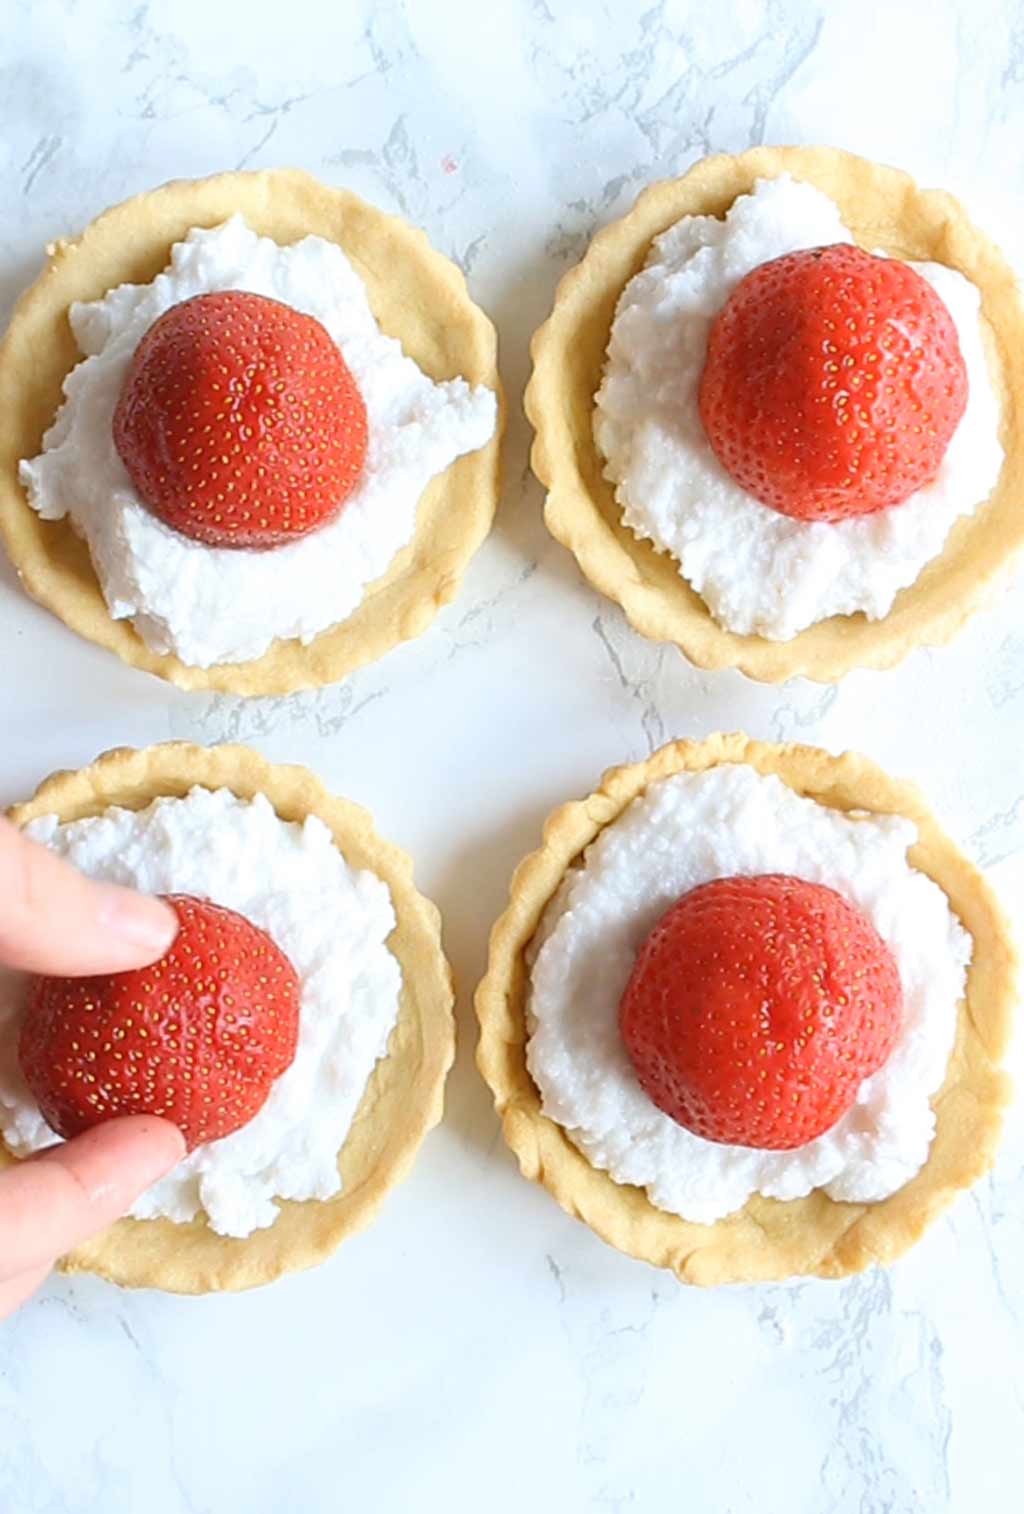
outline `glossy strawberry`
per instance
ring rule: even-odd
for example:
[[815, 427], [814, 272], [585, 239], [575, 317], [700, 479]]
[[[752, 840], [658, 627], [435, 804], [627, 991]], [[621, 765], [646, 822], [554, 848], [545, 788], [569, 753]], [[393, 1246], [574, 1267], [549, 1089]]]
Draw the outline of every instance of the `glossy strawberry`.
[[142, 502], [157, 516], [180, 533], [212, 546], [265, 549], [298, 539], [334, 519], [362, 474], [367, 442], [367, 417], [361, 393], [335, 342], [317, 320], [275, 300], [237, 290], [199, 295], [168, 309], [141, 339], [126, 376], [112, 422], [115, 444]]
[[232, 910], [186, 895], [167, 896], [179, 918], [179, 932], [169, 952], [151, 967], [113, 975], [81, 978], [35, 977], [30, 984], [28, 1011], [20, 1039], [19, 1057], [27, 1082], [50, 1126], [67, 1138], [116, 1116], [143, 1113], [165, 1117], [180, 1128], [190, 1149], [225, 1136], [249, 1122], [264, 1104], [276, 1079], [292, 1064], [297, 1046], [300, 982], [289, 960], [265, 932]]
[[656, 1105], [685, 1128], [708, 1140], [763, 1149], [790, 1149], [804, 1144], [832, 1127], [853, 1102], [861, 1082], [887, 1061], [902, 1019], [902, 989], [892, 953], [863, 913], [830, 888], [782, 875], [721, 878], [692, 890], [667, 911], [643, 944], [619, 1007], [620, 1031], [640, 1083]]
[[758, 266], [739, 283], [712, 325], [698, 401], [705, 432], [720, 462], [744, 489], [778, 512], [803, 520], [837, 521], [897, 505], [935, 477], [967, 402], [967, 376], [953, 319], [935, 291], [909, 264], [840, 244], [789, 254]]

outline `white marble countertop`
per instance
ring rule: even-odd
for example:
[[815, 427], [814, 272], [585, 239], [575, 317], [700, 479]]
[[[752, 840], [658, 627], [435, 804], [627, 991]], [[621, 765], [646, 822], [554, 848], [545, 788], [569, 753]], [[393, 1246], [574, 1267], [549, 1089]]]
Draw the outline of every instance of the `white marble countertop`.
[[1016, 908], [1024, 888], [1024, 589], [1016, 586], [945, 651], [918, 653], [891, 674], [853, 674], [839, 687], [762, 688], [734, 674], [704, 675], [633, 633], [544, 532], [520, 406], [529, 337], [595, 227], [627, 208], [638, 188], [707, 152], [764, 141], [829, 142], [865, 152], [956, 190], [1007, 237], [1024, 187], [1024, 7], [1002, 1], [915, 0], [876, 9], [848, 0], [493, 1], [295, 0], [274, 10], [237, 0], [7, 0], [0, 77], [0, 307], [35, 274], [44, 240], [75, 231], [105, 205], [165, 179], [231, 167], [297, 164], [412, 218], [465, 267], [475, 296], [498, 321], [512, 413], [504, 509], [459, 598], [428, 634], [336, 688], [276, 701], [185, 695], [79, 640], [22, 595], [7, 564], [0, 566], [0, 645], [4, 650], [0, 802], [23, 796], [52, 767], [82, 765], [105, 747], [174, 738], [248, 740], [272, 758], [299, 760], [375, 812], [382, 830], [415, 854], [421, 886], [439, 902], [459, 983], [461, 1047], [445, 1121], [375, 1226], [320, 1269], [247, 1296], [185, 1300], [56, 1279], [0, 1333], [0, 1507], [8, 1514], [274, 1514], [290, 1510], [687, 1511], [691, 1514], [905, 1514], [1015, 1509], [1024, 1480], [1024, 1138], [1013, 1116], [998, 1168], [892, 1270], [844, 1282], [698, 1292], [614, 1253], [518, 1176], [473, 1063], [470, 997], [510, 872], [554, 802], [587, 790], [607, 763], [642, 756], [665, 739], [724, 728], [861, 749], [924, 786], [937, 810]]

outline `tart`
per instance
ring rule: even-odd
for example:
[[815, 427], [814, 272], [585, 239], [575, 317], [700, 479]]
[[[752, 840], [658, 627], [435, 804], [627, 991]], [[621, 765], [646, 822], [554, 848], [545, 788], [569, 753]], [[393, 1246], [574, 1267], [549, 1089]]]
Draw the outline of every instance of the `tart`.
[[[406, 1175], [424, 1135], [441, 1119], [444, 1081], [454, 1054], [451, 974], [440, 943], [440, 922], [436, 909], [415, 890], [409, 857], [377, 836], [368, 813], [346, 800], [330, 795], [313, 775], [302, 767], [270, 764], [247, 747], [227, 745], [208, 749], [181, 743], [170, 743], [143, 750], [115, 749], [79, 772], [58, 772], [42, 783], [32, 798], [9, 811], [19, 827], [48, 814], [66, 823], [120, 809], [140, 812], [163, 795], [182, 800], [199, 786], [247, 801], [264, 795], [279, 821], [304, 823], [311, 815], [323, 823], [348, 866], [373, 874], [386, 885], [395, 923], [386, 945], [401, 974], [397, 1015], [383, 1054], [370, 1074], [337, 1160], [342, 1187], [331, 1199], [279, 1202], [276, 1218], [242, 1238], [215, 1231], [203, 1212], [185, 1223], [166, 1218], [124, 1219], [62, 1260], [66, 1272], [91, 1271], [121, 1285], [193, 1294], [254, 1287], [325, 1260], [345, 1238], [365, 1226], [374, 1216], [388, 1191]], [[0, 1164], [16, 1160], [0, 1143]]]
[[[521, 863], [512, 880], [510, 903], [492, 932], [488, 969], [475, 998], [481, 1029], [477, 1062], [495, 1097], [505, 1136], [525, 1176], [542, 1183], [567, 1212], [581, 1219], [614, 1247], [696, 1284], [766, 1281], [806, 1275], [836, 1278], [897, 1258], [958, 1193], [990, 1168], [1010, 1087], [999, 1065], [1007, 1046], [1016, 989], [1016, 958], [1007, 922], [985, 882], [937, 826], [914, 786], [890, 779], [866, 758], [850, 753], [837, 758], [810, 746], [761, 744], [736, 734], [668, 744], [643, 763], [611, 769], [593, 795], [555, 810], [545, 825], [543, 846]], [[616, 1180], [587, 1157], [580, 1141], [547, 1114], [527, 1060], [538, 1025], [531, 1008], [538, 946], [551, 936], [551, 908], [575, 909], [573, 889], [596, 838], [611, 837], [632, 803], [687, 775], [707, 778], [728, 769], [745, 769], [752, 781], [780, 780], [792, 802], [812, 801], [832, 824], [837, 817], [887, 826], [912, 822], [917, 838], [905, 859], [914, 889], [931, 879], [944, 914], [969, 938], [970, 965], [961, 1002], [950, 1001], [948, 1062], [930, 1103], [935, 1127], [918, 1172], [879, 1201], [837, 1201], [818, 1186], [792, 1199], [754, 1195], [713, 1223], [694, 1222], [653, 1203], [644, 1187]], [[575, 1019], [583, 1025], [593, 1014], [578, 1003]], [[592, 1071], [579, 1069], [577, 1082], [596, 1084]], [[605, 975], [594, 965], [590, 984]]]
[[[466, 566], [490, 529], [498, 495], [501, 412], [494, 327], [469, 297], [461, 271], [429, 245], [424, 233], [384, 214], [348, 191], [326, 187], [301, 171], [281, 170], [256, 173], [229, 173], [198, 181], [176, 181], [107, 210], [76, 239], [51, 245], [43, 273], [19, 301], [0, 355], [0, 400], [8, 417], [0, 452], [0, 534], [28, 592], [81, 634], [115, 652], [125, 661], [187, 688], [204, 688], [249, 695], [280, 694], [333, 682], [426, 629], [439, 608], [454, 598]], [[184, 660], [127, 618], [112, 618], [87, 545], [68, 517], [44, 520], [30, 505], [18, 466], [41, 453], [43, 439], [61, 406], [63, 385], [82, 358], [67, 315], [72, 304], [105, 301], [88, 309], [101, 348], [115, 339], [107, 294], [125, 284], [146, 287], [188, 239], [234, 218], [290, 255], [305, 238], [319, 238], [348, 257], [344, 275], [354, 278], [384, 337], [397, 339], [405, 356], [436, 385], [460, 380], [492, 390], [489, 441], [459, 457], [409, 500], [411, 537], [361, 589], [361, 598], [340, 622], [319, 630], [263, 638], [261, 655]], [[307, 276], [313, 302], [322, 295], [327, 274]], [[187, 577], [187, 568], [175, 566], [171, 576]], [[117, 602], [118, 616], [135, 614]]]
[[[1024, 465], [1024, 311], [1011, 268], [993, 244], [973, 226], [958, 203], [946, 193], [919, 189], [907, 175], [841, 151], [823, 148], [756, 148], [737, 156], [717, 155], [700, 162], [683, 177], [648, 187], [627, 216], [603, 229], [559, 286], [552, 315], [533, 337], [534, 369], [525, 401], [536, 435], [532, 457], [534, 471], [548, 490], [545, 518], [551, 533], [573, 552], [588, 581], [622, 607], [634, 628], [647, 637], [674, 644], [701, 669], [735, 667], [761, 682], [781, 682], [798, 675], [829, 683], [855, 667], [891, 667], [916, 646], [945, 642], [982, 602], [1024, 539], [1024, 528], [1016, 506]], [[686, 217], [726, 217], [740, 197], [786, 175], [829, 196], [857, 244], [895, 258], [941, 264], [964, 275], [979, 293], [988, 373], [1000, 413], [998, 432], [1005, 459], [991, 495], [962, 502], [975, 513], [956, 520], [940, 549], [876, 620], [863, 613], [830, 614], [783, 640], [729, 629], [682, 575], [676, 558], [628, 528], [595, 436], [595, 407], [619, 300], [652, 251], [652, 243]]]

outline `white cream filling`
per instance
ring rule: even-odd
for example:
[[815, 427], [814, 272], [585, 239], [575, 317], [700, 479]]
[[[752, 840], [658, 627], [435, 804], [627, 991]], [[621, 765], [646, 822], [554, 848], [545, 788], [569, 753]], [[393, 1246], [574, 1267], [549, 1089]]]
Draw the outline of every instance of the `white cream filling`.
[[[149, 285], [121, 285], [96, 302], [70, 306], [71, 327], [85, 357], [64, 381], [65, 401], [43, 440], [43, 453], [19, 466], [30, 504], [48, 521], [67, 516], [86, 541], [110, 612], [115, 619], [129, 618], [148, 646], [198, 668], [260, 657], [273, 640], [297, 638], [304, 643], [347, 617], [415, 532], [417, 506], [425, 485], [461, 455], [484, 446], [494, 433], [498, 407], [493, 391], [456, 379], [436, 384], [377, 327], [363, 283], [339, 245], [312, 236], [288, 247], [254, 234], [238, 214], [213, 230], [194, 229], [172, 249], [170, 266]], [[168, 528], [142, 505], [113, 442], [112, 418], [130, 361], [145, 331], [171, 306], [198, 294], [221, 290], [244, 290], [279, 300], [319, 320], [337, 343], [361, 390], [368, 414], [368, 447], [364, 473], [336, 520], [298, 541], [265, 552], [211, 548]]]
[[[541, 1093], [544, 1113], [564, 1127], [589, 1160], [621, 1183], [645, 1187], [655, 1206], [705, 1224], [737, 1210], [753, 1194], [792, 1200], [820, 1187], [837, 1200], [872, 1201], [886, 1197], [910, 1180], [926, 1160], [935, 1127], [929, 1100], [944, 1080], [972, 945], [939, 887], [907, 862], [917, 828], [906, 818], [846, 815], [799, 796], [773, 776], [762, 776], [746, 765], [723, 765], [699, 774], [681, 774], [654, 784], [598, 836], [549, 905], [535, 939], [529, 1005], [531, 1032], [527, 1053], [530, 1072]], [[765, 1151], [708, 1142], [682, 1128], [655, 1106], [639, 1085], [618, 1031], [618, 1006], [639, 947], [666, 909], [688, 890], [717, 877], [782, 872], [833, 888], [863, 910], [894, 953], [904, 993], [904, 1020], [895, 1048], [885, 1065], [861, 1085], [854, 1105], [829, 1132], [793, 1151]]]
[[901, 504], [866, 517], [833, 523], [795, 521], [772, 510], [742, 489], [724, 469], [707, 440], [698, 411], [698, 394], [711, 324], [743, 276], [770, 259], [801, 249], [851, 240], [834, 203], [816, 187], [784, 177], [758, 181], [752, 193], [737, 198], [725, 218], [685, 217], [655, 240], [644, 269], [627, 284], [617, 307], [594, 418], [595, 437], [629, 529], [675, 557], [680, 571], [724, 628], [783, 641], [825, 617], [862, 612], [871, 620], [887, 615], [899, 590], [913, 583], [941, 550], [957, 518], [972, 514], [988, 498], [1002, 467], [998, 400], [989, 373], [981, 335], [979, 291], [960, 273], [933, 262], [913, 265], [943, 299], [955, 324], [968, 375], [969, 401], [935, 479]]

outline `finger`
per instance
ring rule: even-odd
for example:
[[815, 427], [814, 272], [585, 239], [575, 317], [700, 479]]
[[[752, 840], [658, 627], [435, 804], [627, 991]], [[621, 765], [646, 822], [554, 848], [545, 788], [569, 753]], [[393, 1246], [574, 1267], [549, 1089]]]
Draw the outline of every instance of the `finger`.
[[48, 1264], [123, 1215], [141, 1193], [180, 1161], [186, 1147], [180, 1132], [168, 1122], [144, 1115], [100, 1124], [84, 1134], [0, 1173], [0, 1271], [8, 1280]]
[[49, 1275], [51, 1268], [49, 1266], [36, 1269], [0, 1284], [0, 1321], [16, 1310], [34, 1294]]
[[81, 975], [123, 971], [153, 962], [168, 950], [178, 929], [173, 909], [161, 900], [113, 885], [90, 880], [46, 848], [24, 837], [11, 823], [0, 816], [0, 960], [13, 967], [36, 972]]

